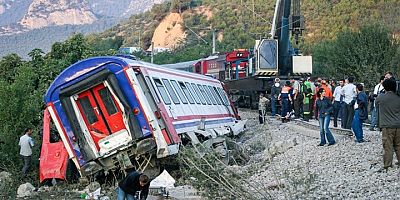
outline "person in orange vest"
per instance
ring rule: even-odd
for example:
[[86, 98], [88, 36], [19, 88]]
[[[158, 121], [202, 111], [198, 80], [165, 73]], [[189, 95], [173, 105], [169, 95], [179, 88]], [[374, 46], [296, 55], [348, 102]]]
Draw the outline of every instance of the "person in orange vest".
[[318, 88], [323, 88], [325, 91], [325, 97], [329, 99], [330, 100], [332, 100], [333, 94], [332, 96], [332, 92], [330, 88], [327, 84], [326, 80], [322, 80], [321, 82], [321, 86]]
[[282, 122], [284, 122], [288, 120], [290, 116], [289, 116], [292, 99], [291, 96], [291, 90], [292, 90], [291, 86], [290, 81], [286, 81], [285, 85], [281, 90], [281, 92], [278, 97], [278, 100], [281, 100], [282, 107], [281, 112], [281, 116]]

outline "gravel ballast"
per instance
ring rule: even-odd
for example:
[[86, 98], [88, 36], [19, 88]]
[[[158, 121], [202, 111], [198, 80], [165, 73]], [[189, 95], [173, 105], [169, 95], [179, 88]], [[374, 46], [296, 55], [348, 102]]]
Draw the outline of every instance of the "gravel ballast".
[[[354, 137], [335, 134], [336, 144], [332, 146], [319, 146], [319, 131], [305, 128], [295, 121], [284, 123], [274, 118], [267, 117], [265, 125], [258, 125], [257, 111], [241, 110], [241, 117], [248, 120], [248, 130], [243, 137], [243, 145], [247, 151], [252, 153], [249, 163], [240, 167], [244, 170], [251, 168], [257, 168], [256, 172], [250, 178], [256, 185], [262, 188], [274, 199], [400, 199], [399, 168], [395, 167], [389, 169], [386, 173], [377, 171], [383, 167], [382, 155], [383, 151], [381, 137], [381, 133], [377, 131], [370, 131], [364, 126], [364, 137], [368, 142], [355, 144]], [[257, 163], [264, 162], [269, 163], [264, 166], [258, 166]], [[252, 149], [265, 149], [255, 154]], [[317, 121], [313, 120], [309, 122], [317, 125]], [[395, 157], [392, 164], [398, 161]], [[265, 145], [265, 147], [257, 147], [257, 145]]]

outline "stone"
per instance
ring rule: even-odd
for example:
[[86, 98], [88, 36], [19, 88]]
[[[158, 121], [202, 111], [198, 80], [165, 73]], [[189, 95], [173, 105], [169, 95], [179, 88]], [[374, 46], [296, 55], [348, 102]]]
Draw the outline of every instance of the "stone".
[[90, 192], [94, 192], [95, 191], [102, 186], [97, 182], [95, 181], [93, 182], [92, 182], [86, 187]]
[[35, 191], [35, 187], [30, 183], [26, 183], [21, 185], [18, 187], [17, 193], [17, 196], [21, 198], [22, 197], [28, 197]]
[[12, 174], [8, 172], [4, 171], [3, 171], [1, 172], [0, 173], [0, 181], [11, 180]]
[[0, 172], [0, 191], [4, 191], [2, 190], [6, 188], [12, 183], [12, 174], [8, 172], [4, 171], [2, 172]]

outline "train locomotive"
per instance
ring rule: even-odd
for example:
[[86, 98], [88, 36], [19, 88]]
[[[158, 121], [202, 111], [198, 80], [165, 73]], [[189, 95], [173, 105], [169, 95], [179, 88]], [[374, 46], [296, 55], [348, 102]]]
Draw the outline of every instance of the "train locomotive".
[[216, 150], [225, 162], [229, 157], [225, 137], [236, 135], [245, 130], [246, 120], [241, 120], [235, 108], [229, 99], [220, 81], [203, 75], [177, 70], [164, 68], [153, 64], [116, 56], [90, 58], [76, 63], [65, 69], [53, 82], [48, 89], [45, 98], [46, 108], [44, 112], [43, 127], [43, 139], [40, 158], [40, 181], [56, 178], [61, 179], [66, 179], [67, 162], [71, 160], [82, 176], [91, 176], [104, 172], [108, 172], [133, 167], [140, 171], [158, 171], [164, 162], [170, 162], [178, 153], [181, 145], [188, 143], [193, 145], [202, 144]]
[[[305, 29], [305, 25], [304, 16], [300, 14], [301, 0], [276, 0], [275, 9], [270, 32], [267, 37], [256, 41], [253, 49], [236, 49], [223, 55], [213, 56], [191, 62], [185, 62], [186, 66], [182, 69], [181, 63], [171, 64], [166, 65], [166, 67], [171, 67], [183, 70], [191, 69], [191, 71], [202, 74], [206, 74], [208, 69], [212, 69], [212, 65], [207, 64], [216, 62], [223, 67], [218, 67], [219, 71], [213, 73], [219, 75], [215, 77], [224, 82], [227, 87], [232, 100], [233, 100], [238, 107], [257, 108], [259, 93], [269, 93], [275, 78], [279, 78], [283, 83], [291, 78], [298, 79], [312, 74], [312, 56], [305, 56], [301, 54], [299, 49], [293, 47], [291, 43], [291, 36], [293, 37], [293, 41], [298, 44]], [[203, 66], [202, 70], [192, 70], [199, 65]]]

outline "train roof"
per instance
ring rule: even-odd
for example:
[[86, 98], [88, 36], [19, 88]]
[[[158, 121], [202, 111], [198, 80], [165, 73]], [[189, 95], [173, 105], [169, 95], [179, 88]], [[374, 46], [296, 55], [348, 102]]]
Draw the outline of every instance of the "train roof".
[[192, 67], [198, 62], [202, 60], [200, 59], [196, 60], [195, 60], [183, 62], [169, 64], [165, 64], [161, 65], [160, 66], [171, 69], [184, 69], [188, 67]]
[[71, 65], [65, 69], [57, 76], [48, 89], [45, 95], [45, 103], [51, 102], [58, 98], [60, 90], [84, 79], [92, 75], [94, 71], [100, 71], [105, 68], [107, 64], [115, 63], [122, 67], [119, 69], [108, 69], [114, 72], [116, 72], [127, 66], [134, 66], [150, 68], [161, 70], [166, 72], [176, 72], [173, 74], [183, 74], [188, 75], [194, 77], [199, 77], [213, 81], [218, 81], [213, 78], [198, 74], [175, 69], [167, 68], [160, 65], [153, 64], [145, 62], [122, 57], [114, 56], [102, 56], [100, 57], [94, 57], [82, 60], [75, 63]]

